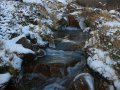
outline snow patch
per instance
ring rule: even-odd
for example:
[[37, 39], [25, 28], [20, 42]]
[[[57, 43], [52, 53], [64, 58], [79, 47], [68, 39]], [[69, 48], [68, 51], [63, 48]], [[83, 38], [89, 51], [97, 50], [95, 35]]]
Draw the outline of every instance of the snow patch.
[[23, 54], [29, 54], [30, 53], [34, 54], [34, 52], [32, 50], [25, 48], [20, 44], [15, 44], [17, 43], [13, 40], [15, 39], [11, 40], [4, 41], [4, 47], [7, 51], [8, 50], [13, 53], [15, 52], [21, 54], [25, 53]]
[[120, 90], [120, 80], [116, 80], [115, 82], [114, 80], [114, 84], [116, 88], [116, 90]]
[[105, 25], [113, 27], [118, 27], [116, 26], [120, 27], [120, 22], [116, 21], [112, 21], [114, 22], [107, 22], [103, 25]]
[[99, 49], [93, 48], [91, 48], [90, 51], [90, 55], [87, 60], [87, 64], [94, 70], [97, 72], [98, 72], [106, 78], [110, 80], [114, 80], [113, 81], [118, 79], [117, 75], [116, 75], [115, 71], [112, 66], [113, 65], [116, 63], [111, 59], [110, 58], [108, 52], [103, 51]]
[[12, 76], [8, 73], [3, 73], [5, 74], [0, 74], [0, 87], [2, 87], [2, 85], [6, 83], [10, 80]]
[[13, 60], [11, 62], [12, 67], [18, 70], [21, 70], [22, 61], [23, 60], [19, 58], [15, 55], [13, 58]]
[[30, 3], [37, 3], [42, 4], [42, 0], [23, 0], [23, 2]]

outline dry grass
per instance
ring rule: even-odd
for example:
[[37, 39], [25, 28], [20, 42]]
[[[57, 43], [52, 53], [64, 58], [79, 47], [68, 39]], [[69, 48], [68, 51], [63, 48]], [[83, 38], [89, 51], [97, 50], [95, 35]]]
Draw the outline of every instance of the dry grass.
[[[104, 22], [115, 21], [117, 21], [116, 18], [114, 18], [110, 15], [108, 11], [104, 10], [93, 10], [89, 8], [84, 8], [83, 13], [81, 15], [85, 17], [85, 22], [88, 27], [90, 27], [93, 32], [97, 32], [93, 34], [93, 38], [94, 36], [97, 42], [95, 43], [93, 43], [92, 47], [97, 48], [99, 48], [105, 51], [111, 52], [110, 53], [110, 57], [113, 59], [118, 60], [120, 59], [119, 55], [120, 57], [120, 40], [118, 38], [120, 35], [120, 26], [113, 26], [115, 27], [104, 25]], [[113, 37], [109, 36], [107, 36], [107, 33], [111, 31], [108, 30], [115, 30], [116, 32], [113, 32]], [[98, 28], [98, 25], [102, 25], [102, 26]], [[113, 41], [110, 39], [114, 39], [114, 41]], [[102, 18], [102, 19], [100, 18], [101, 16]], [[98, 22], [95, 21], [100, 21]], [[117, 28], [117, 31], [116, 30]]]
[[117, 39], [113, 41], [112, 42], [113, 47], [115, 47], [119, 49], [120, 47], [120, 40], [117, 40]]
[[96, 28], [95, 21], [101, 17], [105, 18], [105, 20], [112, 21], [112, 18], [110, 14], [106, 11], [102, 11], [100, 10], [94, 11], [88, 8], [84, 8], [84, 9], [81, 15], [85, 17], [86, 18], [85, 22], [87, 26], [92, 28]]
[[[82, 5], [83, 6], [95, 7], [105, 9], [110, 9], [108, 10], [120, 8], [120, 0], [76, 0], [78, 4]], [[102, 3], [99, 3], [100, 2]]]
[[110, 28], [110, 26], [104, 25], [100, 28], [102, 30], [98, 32], [102, 33], [100, 34], [104, 34], [107, 33]]

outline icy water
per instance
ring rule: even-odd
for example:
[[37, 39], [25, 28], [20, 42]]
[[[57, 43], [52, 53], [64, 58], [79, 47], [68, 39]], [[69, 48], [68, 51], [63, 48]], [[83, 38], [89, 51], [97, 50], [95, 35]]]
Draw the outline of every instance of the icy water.
[[[25, 64], [17, 80], [16, 79], [10, 82], [7, 87], [6, 90], [95, 90], [94, 87], [94, 79], [92, 75], [88, 73], [88, 69], [86, 63], [86, 57], [80, 46], [88, 39], [89, 35], [88, 33], [85, 33], [80, 30], [59, 30], [55, 32], [55, 47], [53, 48], [47, 48], [45, 49], [46, 55], [43, 57], [38, 57], [36, 61], [35, 59], [33, 62]], [[97, 89], [100, 90], [105, 90], [107, 89]], [[99, 86], [96, 85], [97, 87], [98, 88]]]

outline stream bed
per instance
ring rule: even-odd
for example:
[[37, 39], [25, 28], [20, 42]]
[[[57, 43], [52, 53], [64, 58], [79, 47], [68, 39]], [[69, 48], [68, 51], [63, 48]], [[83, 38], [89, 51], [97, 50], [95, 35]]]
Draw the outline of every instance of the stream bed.
[[80, 30], [59, 30], [55, 32], [55, 47], [53, 48], [48, 47], [44, 49], [46, 54], [46, 55], [42, 57], [38, 57], [37, 59], [32, 61], [33, 62], [28, 62], [23, 65], [23, 69], [22, 70], [18, 76], [17, 81], [16, 78], [12, 80], [11, 81], [8, 85], [5, 90], [112, 90], [107, 88], [109, 88], [108, 82], [94, 72], [90, 72], [93, 71], [89, 69], [86, 63], [86, 59], [87, 57], [82, 50], [81, 46], [89, 37], [89, 33], [85, 32], [83, 32]]

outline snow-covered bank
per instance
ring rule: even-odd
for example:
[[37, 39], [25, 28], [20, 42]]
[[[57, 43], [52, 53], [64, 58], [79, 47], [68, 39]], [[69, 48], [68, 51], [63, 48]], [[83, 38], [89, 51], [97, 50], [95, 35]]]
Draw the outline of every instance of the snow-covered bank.
[[[11, 0], [7, 1], [8, 0], [4, 0], [0, 1], [0, 69], [1, 67], [0, 73], [4, 73], [6, 74], [1, 74], [0, 78], [0, 86], [2, 87], [3, 84], [8, 82], [10, 79], [12, 74], [14, 76], [15, 73], [21, 70], [21, 66], [23, 61], [20, 57], [20, 55], [27, 54], [34, 54], [36, 53], [29, 48], [25, 48], [21, 43], [19, 44], [17, 43], [20, 39], [30, 37], [28, 40], [30, 44], [31, 42], [31, 40], [35, 39], [37, 45], [42, 46], [46, 45], [49, 41], [45, 40], [43, 40], [43, 35], [45, 38], [45, 36], [49, 38], [49, 39], [51, 38], [53, 33], [52, 32], [48, 27], [44, 25], [44, 26], [42, 25], [43, 23], [41, 21], [41, 20], [37, 14], [37, 13], [38, 13], [42, 13], [38, 11], [36, 14], [35, 10], [36, 11], [37, 11], [39, 7], [35, 6], [31, 11], [32, 6], [31, 4], [27, 4], [16, 1]], [[38, 22], [41, 22], [42, 24], [38, 26]], [[50, 20], [51, 19], [47, 20], [50, 21]]]
[[[120, 13], [114, 10], [109, 11], [105, 10], [97, 9], [87, 8], [86, 11], [83, 12], [83, 16], [88, 17], [84, 19], [88, 27], [89, 26], [91, 30], [91, 32], [90, 30], [91, 37], [90, 39], [86, 41], [85, 48], [89, 49], [88, 50], [88, 54], [89, 56], [87, 60], [87, 63], [91, 69], [92, 68], [95, 72], [99, 72], [102, 76], [108, 80], [112, 81], [117, 89], [118, 90], [120, 90], [119, 86], [118, 86], [120, 81], [118, 80], [120, 79], [119, 74], [119, 70], [120, 50], [120, 31], [120, 20], [119, 15]], [[93, 12], [96, 12], [94, 15]], [[90, 15], [92, 16], [89, 16]]]

